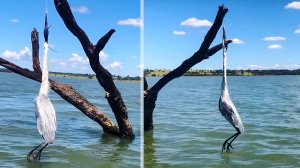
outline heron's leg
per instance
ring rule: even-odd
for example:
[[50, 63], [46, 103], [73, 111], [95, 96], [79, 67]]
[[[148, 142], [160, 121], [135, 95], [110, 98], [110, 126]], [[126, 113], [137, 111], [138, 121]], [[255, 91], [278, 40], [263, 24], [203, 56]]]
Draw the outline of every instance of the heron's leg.
[[28, 153], [27, 158], [28, 161], [33, 161], [31, 160], [38, 158], [32, 155], [34, 151], [40, 147], [43, 143], [42, 143], [40, 144], [33, 149]]
[[48, 145], [48, 143], [45, 143], [47, 144], [43, 146], [38, 152], [37, 156], [40, 161], [41, 153], [45, 147], [46, 148]]
[[226, 149], [227, 148], [226, 145], [227, 144], [229, 143], [227, 142], [235, 136], [237, 135], [235, 134], [229, 138], [228, 139], [224, 141], [222, 148], [222, 151]]
[[233, 150], [233, 147], [231, 146], [232, 142], [236, 139], [239, 134], [240, 136], [240, 132], [238, 132], [234, 135], [236, 136], [228, 143], [226, 150], [227, 148], [227, 152], [230, 152], [230, 148], [229, 148], [230, 146]]

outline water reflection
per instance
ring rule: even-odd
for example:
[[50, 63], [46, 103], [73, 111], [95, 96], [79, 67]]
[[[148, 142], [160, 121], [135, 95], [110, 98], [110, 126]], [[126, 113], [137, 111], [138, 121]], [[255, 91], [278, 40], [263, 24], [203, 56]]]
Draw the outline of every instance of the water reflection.
[[147, 168], [165, 167], [176, 167], [176, 166], [165, 163], [159, 163], [158, 160], [159, 160], [156, 156], [156, 148], [155, 143], [156, 145], [155, 138], [153, 136], [153, 131], [156, 131], [154, 130], [149, 130], [144, 132], [144, 167]]
[[115, 149], [116, 150], [111, 150], [108, 159], [112, 162], [117, 161], [115, 160], [120, 160], [128, 149], [129, 149], [129, 145], [133, 143], [134, 140], [130, 139], [121, 138], [110, 134], [104, 133], [103, 133], [101, 138], [100, 139], [100, 143], [108, 145], [106, 144], [114, 145]]
[[[20, 167], [37, 168], [41, 167], [46, 168], [61, 168], [70, 167], [74, 168], [91, 167], [128, 167], [132, 168], [139, 167], [140, 163], [140, 135], [136, 134], [136, 138], [133, 140], [124, 139], [104, 133], [97, 123], [90, 120], [77, 109], [63, 100], [56, 94], [51, 94], [53, 100], [57, 111], [57, 123], [58, 125], [57, 136], [54, 144], [44, 151], [40, 162], [29, 162], [25, 159], [27, 154], [34, 145], [40, 143], [40, 136], [36, 128], [36, 122], [34, 114], [34, 105], [33, 100], [38, 91], [31, 88], [39, 88], [38, 83], [30, 80], [26, 80], [21, 76], [14, 74], [1, 74], [0, 87], [1, 92], [0, 97], [0, 167], [18, 168]], [[123, 97], [130, 112], [129, 116], [131, 123], [135, 129], [135, 133], [138, 132], [140, 123], [139, 120], [140, 116], [139, 109], [139, 83], [120, 82], [116, 84], [121, 91]], [[103, 98], [96, 97], [92, 99], [92, 96], [97, 95], [101, 92], [101, 88], [96, 80], [81, 80], [62, 78], [58, 78], [64, 83], [69, 83], [98, 107], [102, 111], [111, 111], [107, 101]], [[113, 113], [106, 112], [106, 115], [114, 121]]]
[[[154, 130], [145, 132], [145, 158], [145, 168], [150, 167], [181, 167], [179, 168], [215, 167], [299, 167], [300, 163], [300, 154], [299, 137], [297, 133], [300, 132], [299, 111], [300, 80], [300, 76], [262, 76], [258, 77], [229, 77], [231, 94], [245, 124], [246, 132], [235, 143], [236, 148], [231, 153], [221, 152], [221, 148], [225, 138], [232, 134], [232, 128], [228, 123], [220, 114], [218, 110], [218, 102], [221, 77], [182, 77], [175, 80], [164, 88], [161, 92], [157, 102], [154, 114]], [[149, 85], [157, 80], [157, 78], [148, 78]], [[172, 99], [176, 94], [176, 98]]]

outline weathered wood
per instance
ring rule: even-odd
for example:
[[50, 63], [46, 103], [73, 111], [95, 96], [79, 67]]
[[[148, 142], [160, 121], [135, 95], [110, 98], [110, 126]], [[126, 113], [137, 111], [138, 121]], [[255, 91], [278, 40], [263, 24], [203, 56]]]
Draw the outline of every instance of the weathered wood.
[[[178, 67], [163, 77], [149, 89], [144, 91], [144, 130], [148, 130], [153, 128], [153, 112], [155, 107], [155, 103], [157, 99], [157, 96], [159, 92], [166, 84], [172, 80], [181, 76], [186, 72], [192, 67], [198, 63], [205, 59], [207, 59], [222, 48], [222, 44], [219, 44], [215, 46], [210, 49], [209, 48], [211, 44], [215, 38], [218, 31], [222, 24], [224, 17], [228, 11], [228, 9], [223, 6], [219, 6], [218, 12], [213, 24], [207, 33], [199, 49], [191, 57], [187, 59]], [[227, 43], [228, 44], [232, 42], [230, 39]]]
[[[49, 80], [50, 88], [68, 102], [77, 108], [81, 111], [87, 116], [102, 126], [103, 130], [108, 133], [119, 136], [120, 134], [119, 130], [107, 116], [96, 108], [95, 106], [88, 101], [73, 88], [66, 84], [61, 84], [53, 80]], [[39, 42], [38, 33], [35, 28], [31, 31], [32, 51], [32, 59], [34, 72], [27, 69], [22, 68], [0, 57], [0, 65], [18, 74], [36, 81], [41, 82], [41, 77], [42, 77], [41, 73], [39, 57]], [[45, 19], [45, 23], [44, 36], [45, 40], [48, 40], [48, 34], [47, 17]]]
[[144, 75], [143, 79], [143, 83], [144, 85], [143, 90], [145, 90], [143, 91], [148, 90], [148, 84], [146, 79]]
[[115, 85], [113, 81], [112, 76], [100, 63], [99, 58], [99, 54], [106, 44], [111, 36], [116, 30], [112, 29], [99, 40], [96, 45], [93, 45], [86, 34], [78, 25], [73, 15], [69, 5], [66, 0], [53, 0], [57, 11], [68, 29], [73, 35], [77, 37], [81, 44], [83, 49], [89, 60], [91, 68], [95, 73], [98, 81], [100, 85], [104, 88], [107, 100], [114, 114], [118, 124], [121, 136], [128, 138], [134, 138], [134, 134], [130, 123], [128, 117], [127, 109], [122, 99], [121, 94]]
[[34, 28], [32, 32], [31, 33], [32, 49], [32, 56], [33, 68], [34, 72], [41, 74], [42, 73], [41, 71], [39, 59], [39, 34], [35, 28]]
[[[104, 132], [106, 132], [115, 135], [120, 135], [120, 133], [118, 129], [113, 123], [104, 113], [100, 111], [92, 104], [81, 95], [74, 89], [70, 86], [66, 84], [62, 84], [52, 80], [49, 80], [50, 84], [50, 88], [54, 91], [61, 97], [68, 102], [77, 108], [83, 113], [91, 119], [98, 123], [98, 124], [102, 126]], [[0, 65], [18, 74], [28, 78], [36, 81], [41, 82], [41, 74], [20, 67], [0, 57]]]

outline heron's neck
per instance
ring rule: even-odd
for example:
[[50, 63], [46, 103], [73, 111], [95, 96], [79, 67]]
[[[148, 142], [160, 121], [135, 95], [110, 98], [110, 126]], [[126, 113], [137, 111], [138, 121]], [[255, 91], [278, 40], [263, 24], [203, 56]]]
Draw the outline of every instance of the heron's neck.
[[44, 42], [44, 50], [43, 65], [42, 76], [42, 80], [39, 94], [42, 95], [48, 95], [49, 88], [48, 73], [47, 61], [48, 53], [48, 47], [49, 49], [48, 43]]
[[222, 91], [223, 92], [227, 92], [227, 56], [225, 44], [224, 38], [222, 42], [223, 46], [223, 74], [222, 89], [221, 87]]

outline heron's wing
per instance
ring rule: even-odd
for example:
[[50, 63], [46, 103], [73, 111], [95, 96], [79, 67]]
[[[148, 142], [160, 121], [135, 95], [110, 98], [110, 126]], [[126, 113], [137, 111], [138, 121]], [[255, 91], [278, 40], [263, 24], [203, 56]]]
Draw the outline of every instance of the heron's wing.
[[222, 98], [220, 98], [219, 103], [219, 110], [223, 116], [224, 116], [227, 121], [233, 125], [234, 124], [235, 112], [236, 111], [234, 106], [232, 102]]
[[234, 112], [233, 105], [234, 107], [233, 103], [227, 101], [221, 98], [219, 100], [219, 110], [223, 116], [232, 115]]
[[35, 114], [37, 122], [37, 127], [38, 131], [42, 136], [43, 132], [43, 126], [42, 121], [40, 115], [40, 113], [38, 109], [39, 109], [39, 103], [40, 105], [39, 100], [40, 99], [36, 98], [35, 103]]
[[240, 133], [244, 132], [244, 128], [240, 117], [233, 103], [230, 99], [221, 99], [220, 97], [219, 104], [219, 109], [222, 114], [229, 123], [236, 128], [237, 128], [242, 132]]

